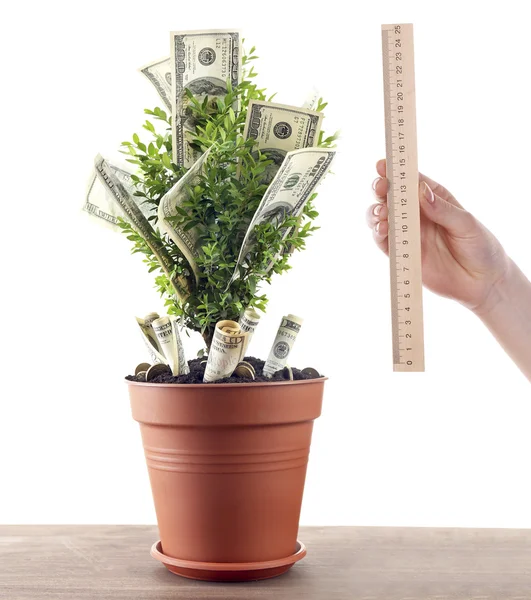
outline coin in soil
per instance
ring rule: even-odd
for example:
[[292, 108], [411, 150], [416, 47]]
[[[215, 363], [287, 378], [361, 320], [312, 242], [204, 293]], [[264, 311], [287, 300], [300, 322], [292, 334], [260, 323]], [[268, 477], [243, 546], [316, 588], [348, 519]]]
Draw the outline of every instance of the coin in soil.
[[137, 375], [142, 371], [147, 371], [150, 367], [151, 365], [148, 363], [140, 363], [135, 369], [135, 375]]
[[165, 364], [161, 363], [157, 363], [152, 366], [147, 370], [146, 375], [146, 381], [150, 381], [162, 374], [173, 374], [169, 366]]
[[239, 377], [245, 378], [253, 380], [255, 379], [254, 369], [250, 365], [239, 363], [234, 371], [234, 375], [236, 375]]
[[240, 361], [239, 365], [243, 365], [247, 367], [252, 371], [253, 375], [256, 375], [256, 372], [254, 366], [250, 363], [246, 361]]
[[313, 378], [317, 378], [321, 377], [320, 373], [315, 369], [310, 367], [306, 367], [308, 368], [305, 368], [301, 371], [303, 374]]
[[139, 372], [135, 374], [137, 381], [146, 381], [146, 377], [147, 371], [139, 371]]
[[291, 367], [287, 366], [286, 365], [282, 371], [283, 378], [287, 380], [292, 380], [294, 379], [293, 374]]

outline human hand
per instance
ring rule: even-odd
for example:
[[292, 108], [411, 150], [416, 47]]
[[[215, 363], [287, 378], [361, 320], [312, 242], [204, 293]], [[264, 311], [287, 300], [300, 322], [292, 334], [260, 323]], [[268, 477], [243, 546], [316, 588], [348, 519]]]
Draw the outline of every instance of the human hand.
[[[503, 279], [509, 267], [510, 261], [497, 238], [458, 203], [452, 194], [442, 186], [424, 175], [419, 175], [419, 193], [421, 224], [422, 266], [423, 281], [426, 287], [436, 293], [456, 300], [479, 314], [489, 309], [491, 293], [497, 283]], [[372, 184], [378, 203], [372, 205], [367, 212], [367, 222], [372, 229], [375, 242], [388, 255], [388, 211], [386, 198], [388, 187], [385, 159], [377, 162], [378, 177]]]

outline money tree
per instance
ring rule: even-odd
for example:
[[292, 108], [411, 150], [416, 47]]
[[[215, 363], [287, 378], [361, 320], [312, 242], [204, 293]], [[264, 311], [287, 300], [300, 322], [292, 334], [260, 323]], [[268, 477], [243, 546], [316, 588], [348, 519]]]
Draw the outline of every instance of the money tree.
[[[131, 177], [138, 202], [151, 210], [149, 220], [154, 229], [157, 244], [171, 259], [171, 269], [165, 268], [151, 244], [127, 220], [119, 219], [119, 226], [133, 245], [132, 252], [141, 254], [150, 272], [154, 272], [156, 288], [163, 298], [168, 314], [177, 316], [184, 327], [201, 333], [209, 349], [216, 323], [224, 319], [236, 320], [247, 306], [264, 311], [268, 300], [261, 286], [270, 282], [273, 275], [283, 273], [290, 269], [290, 258], [293, 252], [303, 250], [307, 239], [317, 228], [313, 222], [318, 215], [314, 202], [317, 194], [312, 195], [298, 218], [288, 216], [262, 222], [254, 228], [251, 245], [243, 260], [238, 262], [239, 253], [248, 228], [270, 182], [269, 172], [274, 164], [274, 157], [255, 148], [255, 138], [244, 139], [243, 134], [250, 101], [271, 101], [266, 91], [255, 83], [256, 73], [252, 63], [257, 58], [254, 47], [242, 57], [243, 74], [238, 85], [227, 84], [227, 94], [198, 98], [186, 89], [187, 114], [186, 137], [191, 149], [198, 156], [208, 151], [204, 168], [187, 188], [187, 199], [179, 207], [172, 221], [183, 231], [194, 231], [199, 237], [201, 250], [192, 265], [174, 241], [158, 227], [157, 212], [161, 201], [171, 188], [186, 175], [189, 169], [172, 160], [172, 117], [160, 107], [143, 111], [150, 116], [142, 126], [149, 140], [134, 133], [131, 141], [122, 142], [122, 151], [137, 170]], [[327, 136], [321, 130], [315, 145], [324, 148], [333, 147], [337, 134]], [[314, 109], [320, 113], [326, 108], [326, 103], [319, 99]]]

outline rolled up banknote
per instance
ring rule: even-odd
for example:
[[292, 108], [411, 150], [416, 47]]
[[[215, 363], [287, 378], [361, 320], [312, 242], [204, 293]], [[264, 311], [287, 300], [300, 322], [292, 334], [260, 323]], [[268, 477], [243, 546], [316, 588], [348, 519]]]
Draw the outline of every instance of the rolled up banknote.
[[159, 315], [157, 312], [152, 312], [147, 314], [144, 318], [144, 323], [148, 326], [152, 326], [153, 321], [161, 317]]
[[155, 345], [159, 352], [162, 352], [162, 349], [157, 337], [153, 329], [153, 322], [161, 316], [156, 312], [151, 312], [146, 315], [143, 320], [144, 326], [149, 337], [154, 341]]
[[179, 333], [176, 325], [176, 321], [167, 316], [163, 316], [154, 320], [152, 323], [153, 330], [163, 353], [171, 369], [174, 376], [180, 375], [189, 372], [188, 366], [184, 357], [184, 353]]
[[229, 377], [232, 375], [238, 364], [243, 359], [246, 343], [247, 333], [241, 330], [239, 324], [234, 321], [228, 320], [217, 322], [215, 329], [213, 339], [209, 353], [203, 381], [210, 382]]
[[274, 342], [267, 360], [264, 366], [263, 371], [264, 376], [271, 377], [277, 371], [284, 368], [285, 366], [303, 322], [302, 318], [290, 314], [283, 317], [275, 338]]
[[[262, 223], [269, 223], [279, 227], [289, 217], [299, 218], [308, 200], [328, 171], [335, 155], [335, 150], [320, 148], [307, 148], [288, 153], [284, 162], [266, 191], [258, 208], [255, 213], [244, 238], [233, 275], [228, 285], [239, 276], [239, 269], [255, 242], [253, 233], [256, 226]], [[268, 272], [275, 264], [271, 262], [267, 267]], [[289, 233], [289, 229], [283, 233], [284, 239]]]
[[171, 54], [172, 106], [172, 133], [173, 161], [177, 164], [189, 167], [196, 162], [198, 156], [186, 141], [185, 130], [195, 131], [196, 125], [194, 116], [188, 106], [189, 102], [185, 90], [189, 91], [196, 98], [202, 102], [206, 96], [210, 98], [223, 97], [228, 93], [227, 83], [229, 80], [234, 88], [241, 82], [241, 39], [239, 31], [229, 30], [206, 30], [204, 31], [173, 31], [170, 35]]
[[190, 196], [190, 190], [200, 183], [200, 177], [203, 173], [205, 163], [210, 151], [206, 151], [189, 170], [161, 199], [158, 208], [158, 223], [162, 231], [166, 232], [181, 251], [189, 263], [197, 282], [199, 277], [199, 270], [197, 264], [197, 259], [201, 252], [200, 229], [196, 227], [186, 230], [186, 222], [182, 225], [176, 225], [175, 220], [179, 215], [178, 210]]
[[304, 148], [312, 147], [316, 144], [322, 123], [323, 115], [308, 108], [303, 108], [257, 100], [251, 100], [249, 103], [245, 127], [243, 136], [245, 140], [252, 138], [256, 140], [253, 150], [263, 152], [273, 163], [267, 167], [263, 177], [263, 182], [269, 184], [282, 164], [288, 152]]
[[172, 104], [171, 100], [172, 96], [171, 59], [170, 56], [162, 59], [152, 62], [140, 68], [139, 70], [154, 86], [163, 102], [170, 111], [172, 110]]
[[170, 320], [172, 324], [174, 337], [176, 341], [177, 345], [177, 352], [179, 360], [179, 375], [189, 374], [190, 370], [188, 363], [185, 356], [184, 349], [178, 326], [178, 322], [176, 318], [170, 315]]
[[184, 303], [190, 292], [186, 278], [172, 275], [174, 264], [170, 255], [163, 244], [157, 236], [146, 215], [136, 202], [131, 192], [109, 164], [101, 155], [97, 155], [95, 159], [96, 174], [115, 203], [122, 212], [126, 221], [140, 234], [155, 256], [164, 272], [172, 284], [180, 301]]
[[254, 308], [250, 307], [244, 311], [239, 320], [239, 323], [241, 330], [247, 333], [247, 338], [246, 345], [244, 349], [244, 356], [247, 351], [251, 340], [255, 330], [259, 323], [260, 319], [260, 315], [256, 312]]
[[162, 363], [167, 364], [167, 360], [162, 351], [162, 349], [154, 332], [152, 326], [152, 322], [158, 317], [158, 313], [151, 313], [144, 319], [135, 317], [144, 343], [150, 357], [150, 361], [152, 364], [157, 363]]

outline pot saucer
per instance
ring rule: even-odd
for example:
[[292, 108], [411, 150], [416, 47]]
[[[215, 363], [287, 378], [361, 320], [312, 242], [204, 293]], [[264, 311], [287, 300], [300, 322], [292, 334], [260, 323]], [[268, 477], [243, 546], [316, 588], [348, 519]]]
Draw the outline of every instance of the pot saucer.
[[240, 563], [217, 563], [182, 560], [167, 556], [162, 551], [161, 541], [157, 541], [151, 548], [151, 556], [163, 563], [170, 572], [187, 578], [206, 581], [227, 582], [236, 582], [266, 579], [281, 575], [290, 569], [293, 564], [306, 556], [306, 548], [301, 542], [297, 541], [295, 551], [292, 555], [284, 558], [267, 561]]

